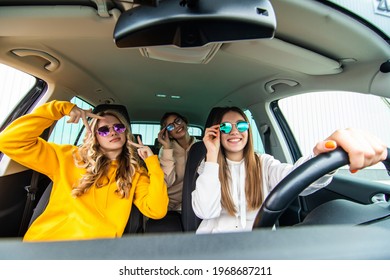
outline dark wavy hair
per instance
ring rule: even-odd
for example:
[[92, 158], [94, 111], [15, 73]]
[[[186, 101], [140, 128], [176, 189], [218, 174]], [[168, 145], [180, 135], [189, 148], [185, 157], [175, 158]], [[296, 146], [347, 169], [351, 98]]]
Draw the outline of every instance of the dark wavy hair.
[[188, 119], [182, 115], [176, 112], [167, 112], [161, 117], [160, 121], [160, 125], [161, 129], [165, 128], [168, 124], [166, 123], [166, 119], [171, 116], [173, 115], [180, 118], [188, 125]]

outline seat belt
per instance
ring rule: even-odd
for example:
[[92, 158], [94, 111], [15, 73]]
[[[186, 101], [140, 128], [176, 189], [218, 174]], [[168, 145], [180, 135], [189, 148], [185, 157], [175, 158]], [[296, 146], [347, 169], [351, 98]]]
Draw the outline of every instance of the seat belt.
[[[36, 194], [38, 190], [39, 186], [39, 178], [41, 174], [37, 171], [33, 171], [30, 185], [26, 186], [25, 189], [27, 192], [27, 198], [19, 230], [19, 236], [24, 236], [29, 226], [30, 220], [32, 216], [33, 211], [34, 203], [36, 199]], [[45, 129], [41, 135], [41, 138], [47, 140], [49, 135], [50, 127], [46, 129]]]
[[264, 137], [264, 145], [265, 153], [269, 154], [273, 154], [271, 152], [271, 146], [270, 135], [271, 131], [270, 127], [266, 124], [262, 126], [261, 125], [261, 130]]
[[19, 236], [24, 236], [25, 232], [26, 233], [33, 210], [34, 203], [36, 199], [36, 194], [38, 190], [38, 186], [40, 173], [35, 171], [33, 171], [32, 177], [30, 185], [26, 186], [25, 189], [27, 192], [27, 198], [25, 206], [23, 213], [21, 224], [19, 230]]

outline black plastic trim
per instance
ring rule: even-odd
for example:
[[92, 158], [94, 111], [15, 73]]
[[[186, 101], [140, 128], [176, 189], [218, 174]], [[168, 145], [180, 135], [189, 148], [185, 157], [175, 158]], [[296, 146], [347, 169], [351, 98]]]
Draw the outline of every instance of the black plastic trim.
[[293, 134], [285, 118], [280, 109], [278, 104], [278, 100], [271, 102], [270, 107], [279, 125], [280, 126], [285, 138], [294, 162], [296, 162], [302, 155], [302, 154]]

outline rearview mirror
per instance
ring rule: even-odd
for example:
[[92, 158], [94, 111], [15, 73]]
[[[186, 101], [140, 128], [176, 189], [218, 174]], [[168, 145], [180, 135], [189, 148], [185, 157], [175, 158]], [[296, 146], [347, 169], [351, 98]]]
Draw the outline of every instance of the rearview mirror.
[[268, 0], [204, 0], [192, 1], [190, 5], [181, 5], [180, 0], [165, 0], [158, 3], [155, 7], [151, 6], [139, 6], [123, 13], [119, 18], [115, 27], [114, 34], [114, 39], [117, 46], [121, 48], [171, 45], [175, 45], [182, 48], [203, 46], [209, 43], [216, 42], [227, 42], [241, 40], [250, 40], [264, 38], [273, 38], [276, 27], [276, 20], [273, 8]]

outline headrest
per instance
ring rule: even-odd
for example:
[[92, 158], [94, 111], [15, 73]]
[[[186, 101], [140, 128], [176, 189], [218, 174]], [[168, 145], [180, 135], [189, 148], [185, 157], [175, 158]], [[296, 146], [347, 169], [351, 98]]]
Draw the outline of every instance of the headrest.
[[205, 124], [205, 128], [206, 128], [210, 127], [215, 124], [215, 119], [217, 114], [225, 108], [223, 107], [213, 107], [210, 111]]
[[92, 112], [94, 113], [98, 113], [103, 111], [110, 110], [116, 111], [123, 115], [124, 117], [128, 122], [130, 125], [130, 118], [127, 110], [125, 106], [124, 105], [116, 104], [99, 104], [94, 108]]
[[137, 144], [138, 142], [138, 135], [140, 138], [142, 142], [142, 135], [140, 134], [133, 134], [134, 140]]

